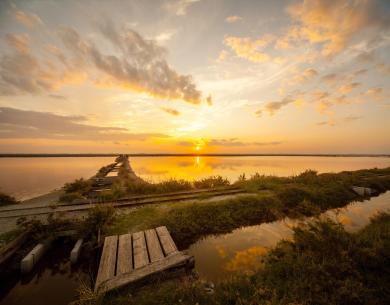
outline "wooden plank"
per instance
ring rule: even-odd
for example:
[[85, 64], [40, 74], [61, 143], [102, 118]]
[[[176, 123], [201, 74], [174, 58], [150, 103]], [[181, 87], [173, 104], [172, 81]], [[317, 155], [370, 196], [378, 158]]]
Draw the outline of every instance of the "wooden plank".
[[101, 257], [97, 276], [95, 284], [95, 289], [103, 282], [109, 279], [115, 275], [115, 270], [116, 258], [117, 248], [118, 236], [116, 235], [114, 236], [109, 236], [105, 238], [105, 240]]
[[134, 265], [134, 269], [140, 268], [148, 264], [149, 260], [147, 251], [145, 238], [144, 233], [145, 232], [141, 231], [133, 234], [133, 247]]
[[150, 259], [150, 262], [154, 262], [164, 258], [164, 256], [156, 231], [153, 229], [149, 230], [146, 230], [145, 233], [146, 241]]
[[156, 231], [160, 240], [163, 250], [166, 256], [171, 254], [177, 252], [178, 250], [170, 234], [165, 226], [160, 227], [156, 228]]
[[126, 234], [124, 235], [120, 235], [119, 238], [118, 250], [117, 265], [117, 270], [116, 274], [118, 275], [130, 272], [133, 268], [132, 255], [132, 245], [131, 234]]
[[186, 266], [193, 258], [192, 256], [186, 255], [181, 252], [177, 252], [163, 259], [147, 265], [142, 268], [133, 270], [131, 273], [124, 274], [113, 278], [101, 284], [95, 291], [99, 293], [103, 293], [114, 289], [122, 287], [130, 283], [141, 280], [149, 276], [175, 268], [181, 268]]

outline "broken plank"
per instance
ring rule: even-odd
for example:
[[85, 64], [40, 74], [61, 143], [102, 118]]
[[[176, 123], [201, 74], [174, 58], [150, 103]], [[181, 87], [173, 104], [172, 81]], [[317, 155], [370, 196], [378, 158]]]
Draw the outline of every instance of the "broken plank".
[[164, 256], [156, 231], [153, 229], [149, 230], [146, 230], [145, 233], [146, 241], [149, 254], [150, 260], [151, 263], [159, 260], [163, 258], [164, 258]]
[[160, 240], [163, 250], [166, 256], [167, 256], [178, 251], [178, 250], [170, 234], [165, 226], [161, 226], [161, 227], [156, 228], [156, 231]]
[[141, 231], [133, 234], [133, 245], [134, 265], [134, 269], [136, 269], [144, 266], [148, 264], [149, 260], [147, 251], [145, 238], [144, 233], [145, 232]]
[[187, 263], [191, 261], [192, 256], [186, 255], [180, 252], [177, 252], [162, 260], [157, 261], [141, 268], [134, 270], [130, 273], [124, 274], [113, 278], [108, 280], [100, 285], [95, 291], [99, 293], [103, 293], [109, 291], [113, 289], [120, 288], [126, 285], [143, 279], [149, 276], [171, 269], [175, 268], [179, 268], [186, 267]]
[[133, 269], [132, 254], [132, 243], [131, 234], [127, 234], [123, 235], [120, 235], [119, 238], [118, 250], [117, 265], [117, 270], [116, 274], [118, 275], [123, 274], [129, 272]]
[[118, 236], [116, 235], [114, 236], [109, 236], [105, 238], [105, 240], [101, 257], [97, 276], [95, 285], [95, 289], [103, 282], [107, 280], [115, 275], [115, 268], [116, 260], [117, 246]]

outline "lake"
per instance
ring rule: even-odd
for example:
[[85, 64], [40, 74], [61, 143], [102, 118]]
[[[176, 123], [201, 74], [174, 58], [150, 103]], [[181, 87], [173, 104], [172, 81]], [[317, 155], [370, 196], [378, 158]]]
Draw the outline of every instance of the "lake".
[[[155, 182], [172, 178], [192, 180], [215, 175], [220, 175], [227, 178], [232, 182], [236, 180], [240, 174], [245, 173], [247, 177], [257, 172], [266, 175], [288, 176], [298, 174], [307, 169], [313, 169], [319, 172], [337, 172], [345, 170], [356, 170], [376, 167], [381, 168], [390, 166], [390, 158], [386, 157], [334, 157], [302, 156], [264, 156], [206, 157], [131, 157], [130, 162], [135, 172], [141, 177], [148, 181]], [[0, 191], [13, 195], [20, 200], [24, 200], [47, 193], [55, 189], [62, 187], [65, 183], [81, 177], [88, 178], [94, 175], [99, 168], [114, 161], [113, 157], [53, 157], [49, 158], [0, 158]]]

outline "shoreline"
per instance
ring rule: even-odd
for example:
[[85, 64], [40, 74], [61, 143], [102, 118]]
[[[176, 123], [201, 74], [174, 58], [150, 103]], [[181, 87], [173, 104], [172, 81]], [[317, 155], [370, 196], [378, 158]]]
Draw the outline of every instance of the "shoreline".
[[[352, 153], [340, 154], [292, 154], [286, 153], [264, 154], [239, 154], [197, 153], [180, 154], [160, 153], [136, 153], [132, 154], [126, 154], [130, 157], [359, 157], [390, 158], [390, 154], [356, 154]], [[11, 153], [9, 154], [0, 154], [0, 158], [45, 158], [68, 157], [115, 157], [119, 155], [118, 153], [102, 154], [71, 154], [23, 154]]]

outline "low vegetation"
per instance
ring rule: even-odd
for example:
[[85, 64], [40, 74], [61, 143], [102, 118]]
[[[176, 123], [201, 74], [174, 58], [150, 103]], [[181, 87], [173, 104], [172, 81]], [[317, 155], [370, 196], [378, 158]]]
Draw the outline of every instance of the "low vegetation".
[[9, 195], [2, 192], [0, 192], [0, 206], [10, 205], [11, 204], [16, 204], [20, 202], [14, 198], [15, 197]]
[[79, 178], [81, 179], [76, 179], [75, 181], [68, 183], [65, 184], [63, 188], [64, 193], [59, 197], [60, 202], [71, 202], [75, 200], [76, 199], [85, 199], [92, 187], [92, 182], [89, 180], [85, 180], [87, 179]]
[[[188, 278], [163, 282], [157, 282], [134, 292], [130, 289], [119, 294], [113, 294], [105, 298], [103, 304], [135, 304], [139, 305], [186, 304], [209, 304], [213, 305], [232, 304], [315, 304], [319, 305], [334, 304], [369, 304], [384, 305], [389, 303], [390, 299], [390, 236], [390, 213], [383, 213], [376, 216], [367, 227], [356, 233], [346, 232], [343, 226], [328, 219], [318, 220], [294, 229], [293, 239], [289, 241], [281, 241], [262, 258], [263, 263], [261, 267], [249, 274], [239, 274], [216, 285], [214, 293], [207, 293], [204, 282]], [[97, 304], [92, 302], [80, 304]]]

